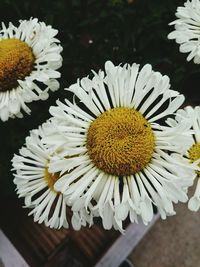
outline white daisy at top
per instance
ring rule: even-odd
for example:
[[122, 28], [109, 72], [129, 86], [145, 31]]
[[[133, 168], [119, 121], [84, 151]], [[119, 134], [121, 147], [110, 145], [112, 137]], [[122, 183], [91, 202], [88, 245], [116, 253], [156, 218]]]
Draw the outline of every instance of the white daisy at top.
[[91, 79], [86, 77], [66, 89], [75, 95], [73, 103], [66, 99], [64, 103], [57, 101], [57, 106], [50, 108], [53, 123], [58, 133], [43, 137], [43, 141], [46, 145], [53, 146], [56, 150], [55, 143], [59, 150], [62, 146], [63, 152], [53, 159], [49, 165], [49, 170], [54, 173], [61, 172], [63, 176], [55, 183], [54, 187], [66, 196], [68, 205], [72, 205], [72, 210], [77, 211], [84, 206], [88, 214], [93, 213], [102, 218], [104, 228], [109, 230], [112, 226], [122, 231], [123, 222], [128, 216], [132, 222], [137, 222], [140, 217], [146, 225], [153, 217], [153, 206], [156, 206], [163, 219], [168, 215], [176, 214], [172, 205], [178, 201], [187, 202], [186, 188], [193, 183], [194, 172], [188, 168], [177, 159], [170, 156], [170, 152], [178, 152], [184, 148], [184, 143], [176, 142], [181, 135], [187, 137], [189, 128], [186, 120], [174, 127], [162, 126], [160, 122], [166, 117], [174, 113], [182, 104], [184, 100], [184, 96], [170, 89], [169, 78], [153, 71], [151, 66], [147, 64], [140, 70], [138, 64], [119, 66], [114, 66], [109, 60], [105, 65], [105, 71], [93, 72], [95, 76]]
[[25, 104], [37, 100], [47, 100], [49, 90], [54, 91], [59, 88], [59, 84], [57, 80], [60, 76], [60, 73], [56, 70], [62, 66], [62, 58], [60, 54], [63, 48], [59, 45], [59, 40], [55, 38], [58, 32], [50, 26], [47, 26], [44, 22], [40, 22], [36, 19], [25, 20], [19, 21], [19, 26], [17, 27], [10, 23], [7, 28], [3, 22], [0, 31], [0, 101], [0, 119], [5, 122], [10, 117], [23, 117], [22, 110], [29, 114], [32, 110]]
[[194, 194], [191, 198], [188, 203], [188, 208], [193, 211], [198, 211], [200, 207], [200, 106], [192, 107], [188, 106], [183, 110], [179, 110], [177, 113], [180, 119], [189, 119], [191, 123], [191, 129], [193, 130], [193, 134], [190, 143], [188, 143], [187, 148], [187, 149], [183, 158], [182, 159], [185, 163], [187, 159], [191, 166], [192, 165], [196, 172], [196, 176], [197, 182], [196, 189]]
[[[33, 209], [28, 214], [34, 216], [34, 222], [43, 223], [51, 228], [59, 228], [63, 227], [68, 228], [67, 215], [67, 211], [70, 212], [66, 208], [66, 200], [62, 193], [54, 189], [54, 184], [60, 177], [60, 173], [53, 173], [49, 172], [48, 164], [51, 160], [52, 151], [42, 144], [41, 139], [44, 136], [45, 132], [53, 132], [54, 130], [50, 123], [45, 123], [36, 130], [32, 130], [26, 140], [25, 146], [20, 149], [19, 154], [14, 156], [12, 161], [14, 173], [14, 182], [17, 187], [17, 194], [25, 199], [25, 205], [24, 207]], [[81, 225], [86, 225], [86, 221], [92, 225], [92, 218], [83, 210], [79, 210], [78, 212], [74, 212], [72, 216], [72, 225], [76, 230], [80, 229]]]
[[189, 61], [193, 59], [195, 64], [200, 64], [200, 0], [189, 0], [184, 3], [184, 6], [180, 7], [177, 8], [177, 11], [175, 15], [176, 15], [177, 19], [171, 23], [169, 24], [175, 26], [175, 30], [171, 32], [168, 36], [169, 39], [175, 39], [176, 43], [180, 44], [180, 52], [189, 54], [187, 57], [187, 61]]

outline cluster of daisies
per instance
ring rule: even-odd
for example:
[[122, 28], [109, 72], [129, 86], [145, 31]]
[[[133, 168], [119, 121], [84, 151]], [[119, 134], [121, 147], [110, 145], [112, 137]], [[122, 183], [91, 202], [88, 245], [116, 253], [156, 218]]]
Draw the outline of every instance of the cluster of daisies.
[[[25, 207], [30, 209], [29, 215], [33, 215], [34, 221], [42, 223], [52, 228], [71, 227], [78, 230], [83, 226], [94, 224], [95, 218], [101, 218], [102, 224], [105, 229], [115, 229], [123, 232], [125, 221], [149, 223], [153, 217], [155, 207], [163, 220], [175, 214], [174, 203], [181, 202], [187, 202], [190, 210], [197, 211], [200, 207], [200, 106], [180, 108], [184, 101], [184, 96], [170, 88], [170, 82], [168, 77], [152, 70], [149, 64], [142, 67], [135, 63], [131, 65], [127, 64], [116, 66], [111, 62], [107, 61], [104, 69], [97, 73], [93, 71], [93, 78], [86, 77], [81, 79], [65, 90], [73, 94], [73, 102], [66, 99], [62, 102], [58, 100], [56, 106], [50, 107], [51, 118], [38, 128], [31, 131], [18, 155], [14, 155], [12, 162], [16, 187], [18, 196], [24, 198]], [[7, 29], [3, 23], [0, 33], [0, 50], [2, 54], [0, 61], [0, 118], [5, 121], [10, 117], [23, 117], [22, 111], [31, 113], [26, 103], [36, 100], [48, 98], [48, 90], [54, 91], [60, 87], [57, 79], [61, 75], [57, 70], [62, 64], [61, 52], [62, 48], [56, 38], [57, 31], [34, 18], [27, 21], [20, 21], [19, 28], [11, 24]], [[174, 22], [176, 30], [169, 34], [168, 39], [175, 39], [180, 45], [180, 52], [189, 52], [188, 60], [194, 59], [194, 63], [200, 63], [200, 0], [192, 0], [186, 2], [184, 7], [178, 7], [176, 16], [179, 18]], [[188, 188], [194, 184], [197, 179], [196, 192], [188, 202]]]

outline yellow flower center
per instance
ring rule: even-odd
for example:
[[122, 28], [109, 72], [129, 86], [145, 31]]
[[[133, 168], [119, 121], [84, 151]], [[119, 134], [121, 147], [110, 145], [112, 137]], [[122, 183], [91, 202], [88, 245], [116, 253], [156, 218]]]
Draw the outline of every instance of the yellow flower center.
[[[198, 160], [199, 158], [200, 160], [200, 142], [199, 142], [195, 144], [188, 150], [189, 158], [192, 163]], [[196, 171], [197, 175], [200, 176], [200, 171]], [[200, 163], [198, 165], [200, 168]]]
[[30, 74], [33, 69], [33, 66], [35, 58], [32, 51], [32, 48], [27, 45], [26, 43], [22, 41], [17, 39], [12, 38], [3, 40], [5, 39], [0, 40], [0, 91], [5, 91], [10, 90], [17, 87], [18, 85], [17, 79], [18, 80], [22, 80], [27, 76]]
[[60, 178], [59, 173], [53, 173], [55, 174], [49, 173], [47, 168], [45, 168], [44, 174], [44, 178], [49, 188], [53, 191], [57, 193], [54, 188], [54, 185], [59, 178]]
[[121, 107], [111, 109], [103, 113], [92, 122], [88, 130], [87, 139], [87, 145], [88, 153], [95, 165], [95, 166], [109, 174], [121, 176], [131, 175], [140, 171], [150, 162], [155, 145], [155, 138], [151, 127], [147, 120], [142, 115], [142, 114], [134, 109]]

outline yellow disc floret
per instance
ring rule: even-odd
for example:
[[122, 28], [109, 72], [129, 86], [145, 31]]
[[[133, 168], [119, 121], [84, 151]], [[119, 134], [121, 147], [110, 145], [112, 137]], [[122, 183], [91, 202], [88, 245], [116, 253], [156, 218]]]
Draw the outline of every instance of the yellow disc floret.
[[[199, 158], [200, 160], [200, 142], [199, 142], [195, 144], [188, 150], [189, 158], [192, 163], [198, 160]], [[200, 171], [196, 171], [196, 172], [198, 175], [199, 177], [200, 175]], [[198, 165], [200, 168], [200, 163]]]
[[95, 165], [95, 166], [109, 174], [121, 176], [132, 175], [142, 170], [150, 161], [154, 150], [155, 144], [154, 135], [151, 127], [147, 120], [143, 116], [142, 114], [134, 109], [121, 107], [111, 109], [103, 113], [92, 122], [88, 130], [87, 139], [87, 145], [88, 153]]
[[48, 186], [52, 191], [56, 192], [54, 188], [54, 185], [59, 178], [59, 173], [55, 173], [53, 174], [48, 172], [48, 168], [45, 168], [44, 174], [44, 178]]
[[27, 76], [30, 74], [33, 69], [34, 60], [35, 60], [32, 50], [32, 48], [30, 47], [24, 42], [18, 39], [10, 38], [12, 39], [4, 39], [0, 40], [0, 91], [5, 91], [10, 90], [17, 87], [18, 85], [17, 79], [18, 80], [22, 80]]

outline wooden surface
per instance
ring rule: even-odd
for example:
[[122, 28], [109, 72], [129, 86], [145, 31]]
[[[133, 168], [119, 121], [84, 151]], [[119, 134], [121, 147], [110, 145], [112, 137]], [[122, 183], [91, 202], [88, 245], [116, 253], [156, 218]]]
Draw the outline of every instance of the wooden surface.
[[[66, 229], [54, 230], [44, 226], [43, 224], [34, 223], [32, 217], [27, 216], [28, 210], [20, 207], [24, 204], [19, 202], [19, 200], [13, 199], [0, 199], [0, 209], [2, 212], [0, 219], [0, 226], [4, 232], [31, 267], [35, 267], [44, 266], [53, 267], [57, 265], [60, 267], [87, 266], [93, 266], [102, 255], [112, 244], [120, 234], [114, 230], [110, 231], [106, 231], [100, 225], [95, 225], [90, 228], [87, 227], [83, 228], [79, 231], [75, 231], [71, 229]], [[6, 210], [5, 207], [5, 202], [6, 204]]]
[[0, 267], [29, 267], [29, 266], [18, 252], [0, 229]]
[[[0, 209], [2, 212], [0, 220], [0, 226], [6, 235], [21, 254], [28, 264], [32, 267], [88, 267], [92, 266], [103, 267], [117, 267], [128, 255], [133, 248], [148, 230], [151, 226], [146, 227], [141, 224], [136, 224], [128, 226], [126, 234], [122, 235], [118, 232], [114, 230], [106, 231], [102, 227], [98, 222], [90, 228], [87, 227], [83, 228], [79, 231], [75, 231], [71, 229], [67, 229], [53, 230], [44, 226], [43, 224], [34, 223], [32, 217], [27, 216], [28, 210], [21, 208], [22, 204], [17, 199], [0, 199]], [[5, 202], [7, 207], [5, 210]]]

